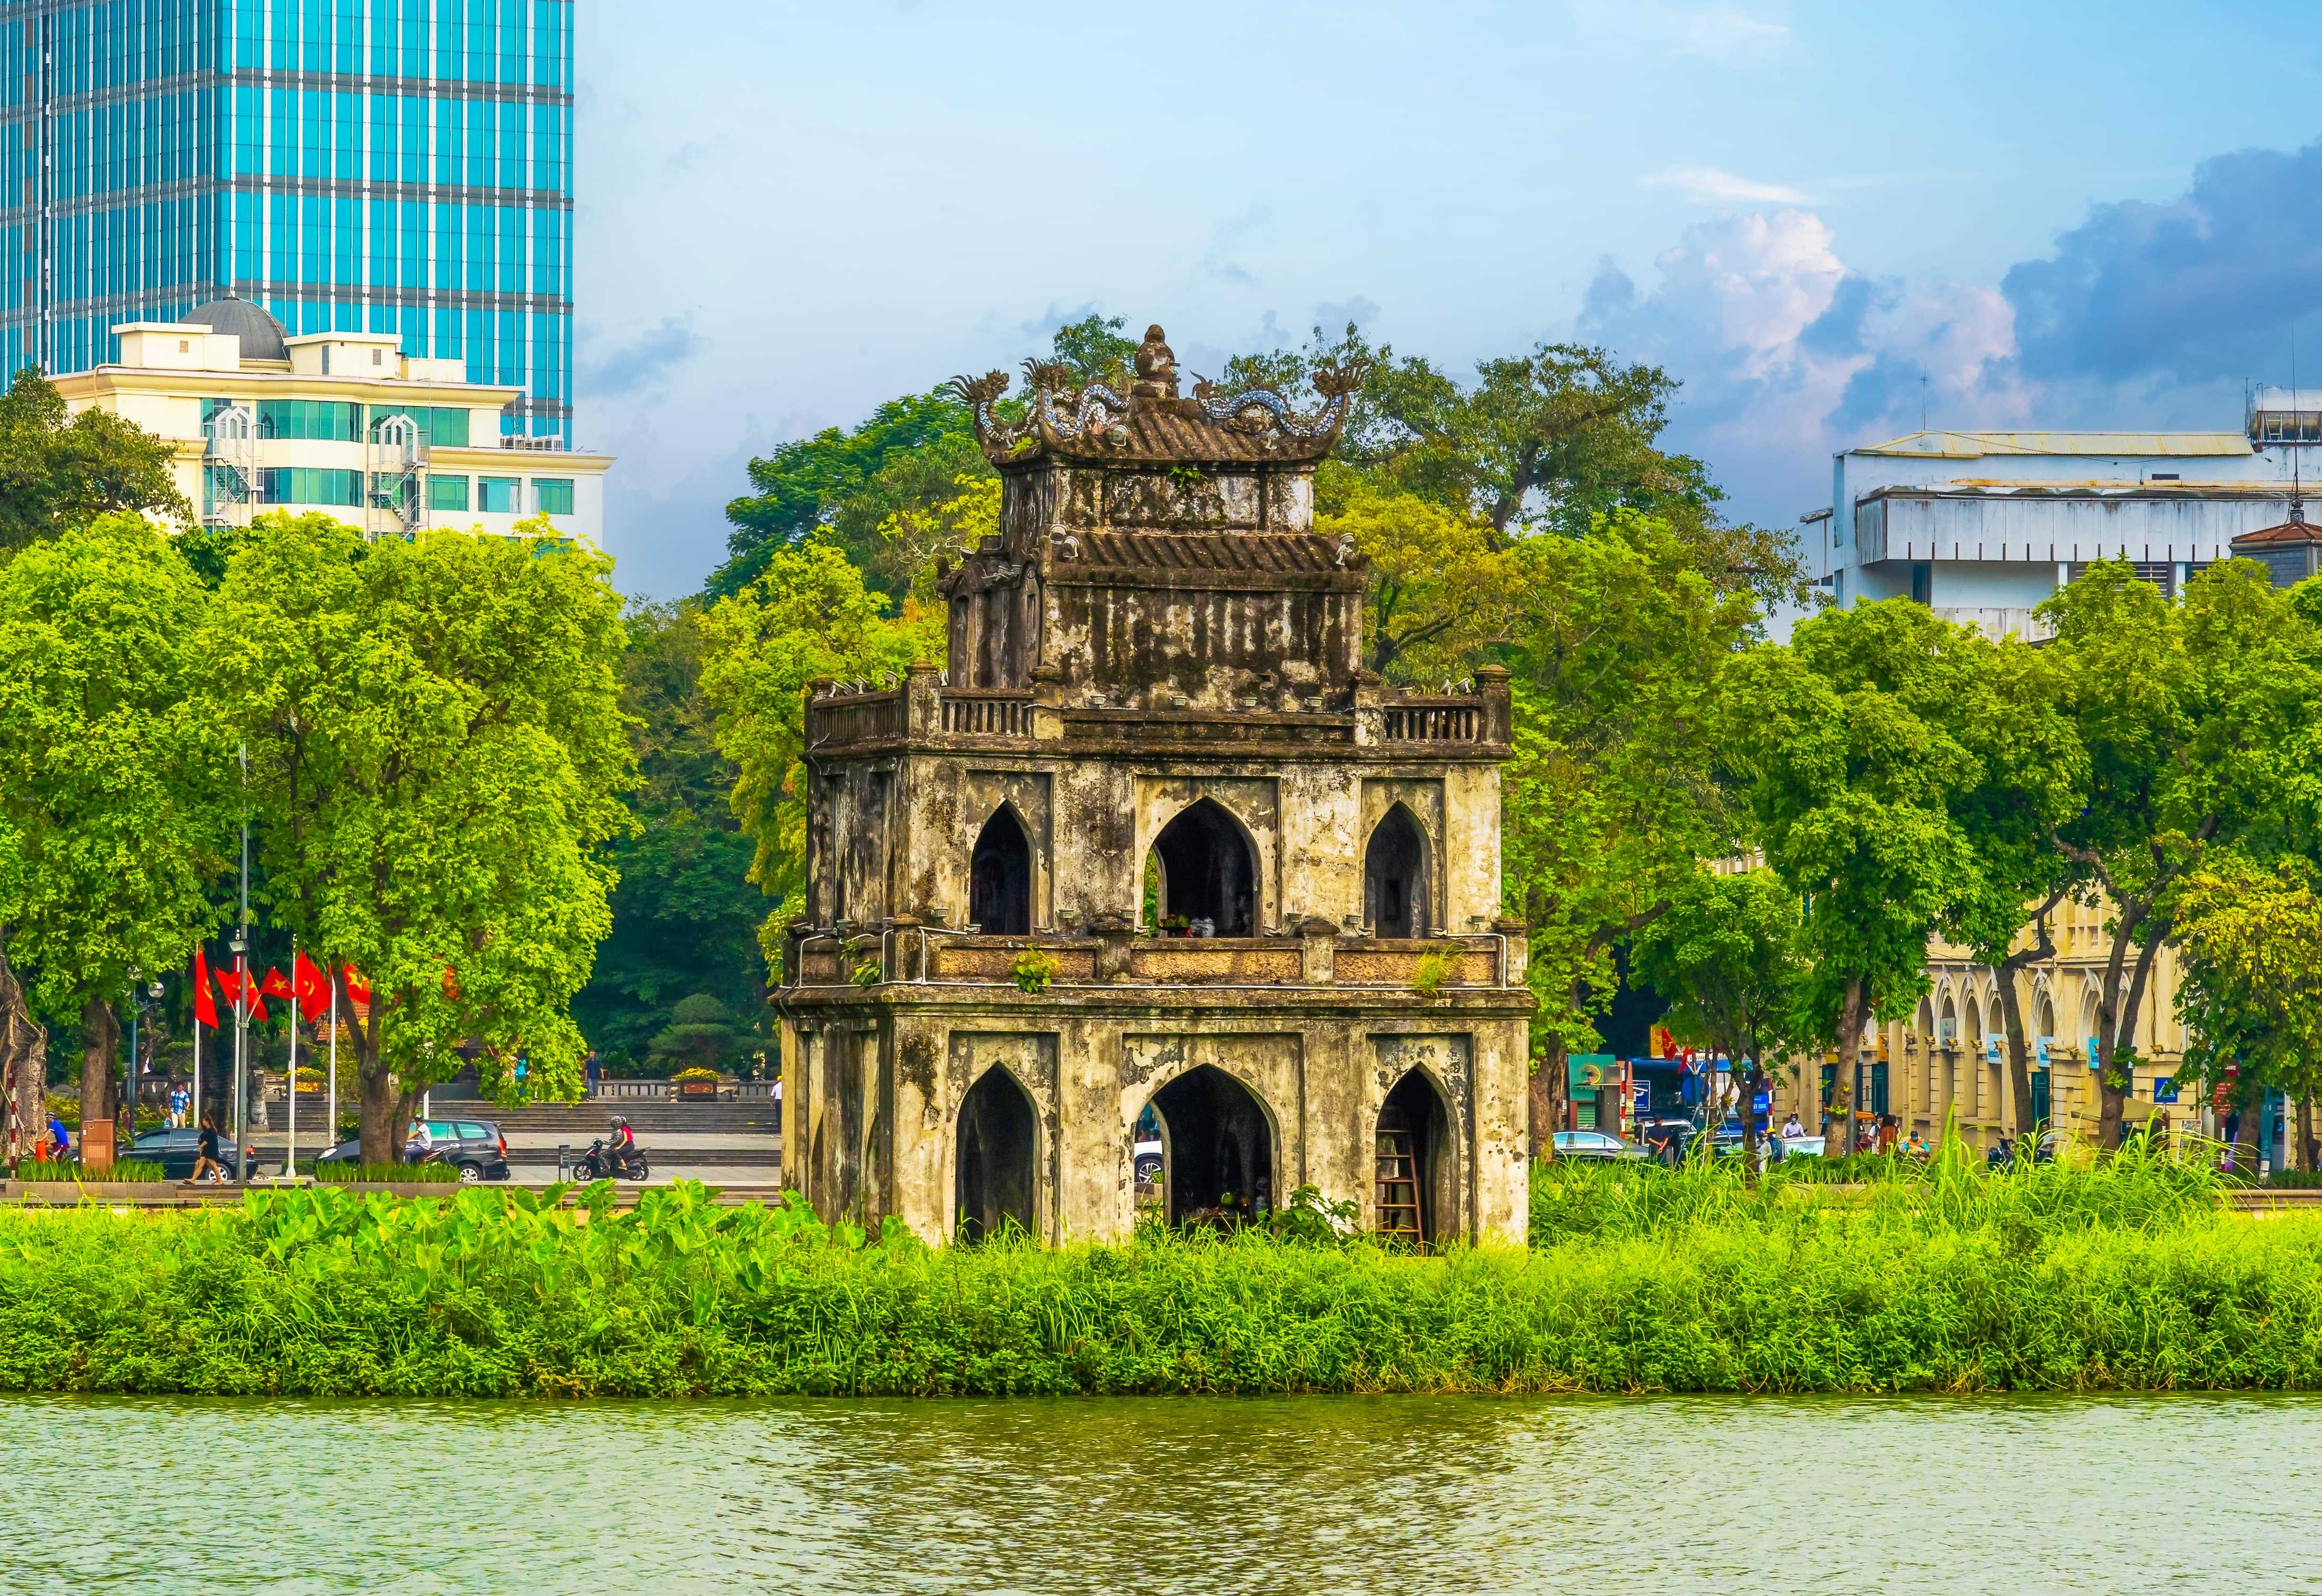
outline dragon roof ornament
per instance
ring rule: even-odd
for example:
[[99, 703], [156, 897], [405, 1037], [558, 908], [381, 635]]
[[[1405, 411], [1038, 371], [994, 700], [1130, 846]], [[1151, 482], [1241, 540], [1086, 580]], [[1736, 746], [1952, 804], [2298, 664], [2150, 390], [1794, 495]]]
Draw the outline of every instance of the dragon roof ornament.
[[1007, 372], [994, 369], [981, 378], [955, 377], [946, 388], [969, 407], [980, 443], [994, 464], [1028, 463], [1047, 455], [1101, 462], [1315, 461], [1326, 453], [1343, 425], [1368, 369], [1366, 362], [1325, 363], [1309, 379], [1323, 403], [1311, 412], [1300, 412], [1275, 389], [1256, 387], [1221, 397], [1207, 378], [1197, 379], [1192, 398], [1178, 397], [1176, 363], [1156, 324], [1136, 352], [1133, 380], [1125, 370], [1110, 381], [1086, 380], [1065, 361], [1027, 360], [1022, 363], [1024, 394], [1013, 416], [999, 409], [1011, 384]]

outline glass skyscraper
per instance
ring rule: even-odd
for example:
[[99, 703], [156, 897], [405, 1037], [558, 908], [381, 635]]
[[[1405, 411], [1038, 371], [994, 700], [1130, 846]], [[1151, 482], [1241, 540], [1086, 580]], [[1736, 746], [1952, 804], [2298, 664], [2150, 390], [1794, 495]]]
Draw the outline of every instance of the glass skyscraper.
[[113, 324], [169, 318], [230, 292], [265, 306], [295, 335], [329, 331], [395, 332], [406, 354], [462, 360], [469, 380], [521, 386], [503, 430], [571, 442], [573, 0], [0, 0], [0, 363], [69, 373], [113, 360]]

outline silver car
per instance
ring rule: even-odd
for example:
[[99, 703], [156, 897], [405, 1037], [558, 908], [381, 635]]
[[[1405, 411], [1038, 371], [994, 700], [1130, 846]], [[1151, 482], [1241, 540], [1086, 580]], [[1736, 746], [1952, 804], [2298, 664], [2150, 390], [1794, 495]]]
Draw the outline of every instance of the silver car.
[[1556, 1157], [1590, 1160], [1639, 1159], [1646, 1156], [1643, 1151], [1610, 1134], [1593, 1130], [1570, 1130], [1555, 1132], [1552, 1139]]

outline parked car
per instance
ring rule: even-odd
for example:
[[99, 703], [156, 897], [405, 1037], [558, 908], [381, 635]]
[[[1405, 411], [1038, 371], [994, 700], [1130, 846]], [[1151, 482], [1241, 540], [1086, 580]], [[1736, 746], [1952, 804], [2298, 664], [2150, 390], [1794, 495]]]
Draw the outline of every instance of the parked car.
[[1553, 1133], [1553, 1145], [1556, 1156], [1585, 1160], [1605, 1160], [1640, 1159], [1646, 1156], [1645, 1153], [1612, 1134], [1591, 1130], [1570, 1130]]
[[[425, 1122], [431, 1145], [425, 1157], [415, 1157], [407, 1145], [400, 1153], [397, 1162], [445, 1163], [457, 1166], [461, 1181], [507, 1181], [510, 1175], [504, 1136], [496, 1123], [430, 1119]], [[319, 1155], [315, 1163], [361, 1163], [360, 1140], [350, 1138]]]
[[1164, 1167], [1163, 1143], [1156, 1139], [1136, 1141], [1133, 1149], [1133, 1171], [1136, 1182], [1142, 1183], [1159, 1180]]
[[[115, 1135], [115, 1159], [160, 1163], [165, 1181], [190, 1180], [198, 1154], [200, 1132], [193, 1127], [151, 1130], [125, 1142]], [[230, 1172], [234, 1167], [234, 1151], [230, 1138], [220, 1136], [221, 1156]], [[249, 1172], [254, 1176], [260, 1172], [257, 1148], [245, 1146]]]

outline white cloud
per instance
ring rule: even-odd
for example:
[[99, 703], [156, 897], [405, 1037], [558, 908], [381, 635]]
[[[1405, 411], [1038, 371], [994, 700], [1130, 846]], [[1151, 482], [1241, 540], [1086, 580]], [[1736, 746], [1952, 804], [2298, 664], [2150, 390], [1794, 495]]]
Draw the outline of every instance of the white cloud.
[[1582, 336], [1662, 366], [1684, 384], [1672, 419], [1673, 441], [1711, 461], [1743, 517], [1778, 524], [1815, 506], [1833, 451], [1918, 427], [1923, 399], [1934, 426], [2018, 425], [2031, 420], [2035, 397], [2017, 372], [2015, 315], [2006, 298], [1989, 285], [1872, 280], [1847, 267], [1830, 226], [1809, 211], [1725, 215], [1690, 227], [1654, 260], [1655, 280], [1645, 289], [1608, 262], [1591, 287], [1577, 326]]
[[1647, 186], [1674, 188], [1696, 203], [1729, 205], [1760, 204], [1795, 205], [1814, 204], [1810, 196], [1787, 186], [1754, 180], [1713, 167], [1695, 165], [1673, 165], [1643, 179]]
[[1573, 0], [1572, 18], [1584, 31], [1625, 39], [1672, 53], [1697, 57], [1727, 65], [1756, 65], [1787, 54], [1794, 41], [1788, 23], [1765, 7], [1750, 7], [1731, 4], [1699, 4], [1683, 0]]

